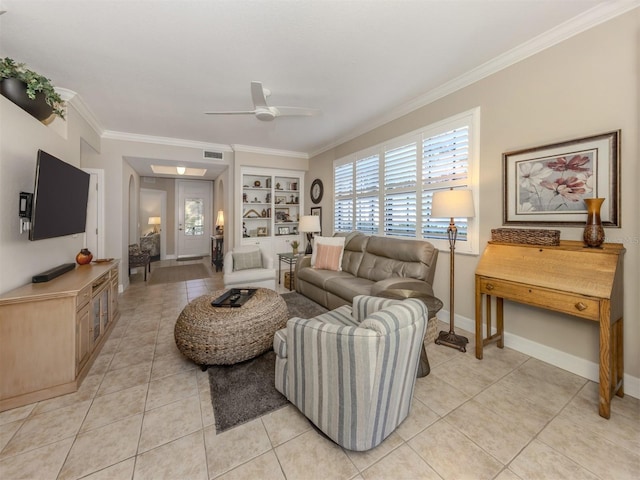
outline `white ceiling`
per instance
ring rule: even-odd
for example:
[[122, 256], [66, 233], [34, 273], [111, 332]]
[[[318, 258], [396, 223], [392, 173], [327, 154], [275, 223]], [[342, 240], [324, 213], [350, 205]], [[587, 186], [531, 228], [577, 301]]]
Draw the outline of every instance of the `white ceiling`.
[[[310, 156], [422, 105], [441, 95], [631, 8], [638, 0], [297, 0], [123, 1], [111, 0], [0, 0], [0, 10], [8, 11], [0, 17], [0, 56], [9, 56], [52, 79], [53, 84], [76, 92], [103, 135], [118, 138], [137, 136], [166, 137], [230, 148], [271, 149], [283, 152], [299, 152]], [[269, 104], [320, 108], [322, 114], [316, 117], [280, 117], [271, 122], [262, 122], [251, 116], [206, 116], [203, 112], [213, 110], [251, 110], [250, 81], [261, 81], [272, 93]], [[151, 159], [142, 159], [133, 166], [142, 172]]]

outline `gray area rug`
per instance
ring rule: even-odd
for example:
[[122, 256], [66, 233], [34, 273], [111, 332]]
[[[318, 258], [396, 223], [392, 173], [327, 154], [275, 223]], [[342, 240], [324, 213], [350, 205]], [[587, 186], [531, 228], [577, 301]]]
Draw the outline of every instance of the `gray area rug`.
[[[229, 366], [209, 366], [208, 370], [216, 431], [220, 433], [282, 407], [288, 403], [287, 399], [275, 389], [275, 353], [271, 350], [264, 354], [251, 360]], [[296, 292], [281, 295], [288, 306], [290, 317], [310, 318], [328, 310]]]
[[210, 274], [206, 267], [202, 264], [194, 264], [192, 265], [183, 265], [167, 267], [152, 268], [150, 279], [148, 281], [148, 285], [152, 285], [192, 280], [210, 277]]

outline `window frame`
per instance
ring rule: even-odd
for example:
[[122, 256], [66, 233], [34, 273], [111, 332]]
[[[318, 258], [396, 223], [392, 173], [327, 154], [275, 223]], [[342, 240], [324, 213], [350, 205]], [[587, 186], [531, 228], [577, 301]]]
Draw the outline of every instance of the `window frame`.
[[[422, 176], [422, 159], [423, 139], [428, 138], [465, 126], [469, 127], [468, 142], [468, 174], [465, 187], [471, 190], [474, 202], [475, 217], [467, 219], [467, 239], [456, 241], [456, 252], [462, 254], [479, 254], [479, 167], [480, 111], [480, 106], [434, 123], [338, 159], [333, 162], [333, 177], [335, 183], [337, 167], [352, 164], [352, 189], [350, 195], [335, 195], [333, 199], [334, 213], [338, 202], [352, 199], [352, 226], [354, 231], [356, 226], [357, 184], [355, 174], [357, 161], [377, 155], [379, 168], [378, 175], [378, 231], [373, 235], [418, 240], [427, 240], [440, 250], [449, 250], [449, 243], [447, 239], [436, 239], [422, 236], [422, 199], [424, 190]], [[417, 224], [415, 237], [410, 237], [385, 234], [384, 216], [385, 194], [404, 192], [415, 191]], [[416, 188], [387, 189], [379, 185], [385, 181], [384, 163], [386, 152], [407, 145], [416, 141], [417, 154], [416, 159]], [[336, 224], [334, 215], [333, 229], [335, 233]], [[429, 189], [436, 192], [438, 188]]]

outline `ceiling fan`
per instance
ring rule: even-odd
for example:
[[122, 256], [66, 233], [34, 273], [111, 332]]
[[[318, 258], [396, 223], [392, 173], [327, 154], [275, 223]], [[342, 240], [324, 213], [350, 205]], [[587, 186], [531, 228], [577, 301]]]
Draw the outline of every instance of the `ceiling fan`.
[[318, 114], [319, 110], [314, 108], [279, 106], [268, 106], [266, 100], [271, 93], [269, 90], [264, 88], [261, 82], [253, 81], [251, 84], [251, 94], [254, 106], [254, 110], [246, 111], [224, 111], [204, 112], [208, 115], [246, 115], [251, 114], [255, 115], [258, 120], [265, 121], [271, 121], [277, 117], [282, 116], [312, 116]]

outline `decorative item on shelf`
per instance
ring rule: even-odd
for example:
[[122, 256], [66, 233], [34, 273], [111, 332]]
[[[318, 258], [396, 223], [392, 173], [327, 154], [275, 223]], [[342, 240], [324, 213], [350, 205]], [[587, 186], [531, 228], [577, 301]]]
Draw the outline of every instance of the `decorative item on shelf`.
[[280, 183], [276, 183], [276, 187], [275, 185], [276, 190], [281, 190], [281, 185]]
[[588, 199], [583, 199], [587, 207], [587, 219], [583, 234], [583, 240], [586, 246], [590, 248], [597, 248], [601, 246], [605, 239], [605, 233], [602, 225], [600, 213], [601, 207], [605, 199], [603, 198], [592, 198]]
[[290, 243], [290, 244], [292, 248], [292, 252], [295, 256], [296, 255], [298, 254], [299, 242], [295, 240], [291, 242]]
[[257, 197], [254, 197], [254, 199], [252, 203], [259, 203]]
[[271, 188], [272, 181], [270, 177], [269, 176], [266, 180], [266, 188]]
[[258, 227], [257, 230], [257, 236], [267, 236], [267, 227]]
[[257, 218], [261, 217], [260, 213], [253, 209], [250, 210], [244, 213], [243, 217], [246, 218]]
[[290, 199], [290, 203], [292, 204], [296, 203], [295, 200], [295, 196], [293, 195], [291, 195]]
[[76, 255], [76, 262], [80, 265], [86, 265], [92, 262], [93, 256], [91, 252], [86, 248], [82, 248], [80, 252]]
[[264, 219], [265, 218], [267, 217], [267, 213], [266, 209], [263, 209], [261, 213], [261, 215]]
[[246, 226], [245, 222], [244, 221], [242, 225], [243, 231], [243, 238], [245, 238], [249, 237]]
[[255, 180], [254, 183], [254, 187], [258, 188], [261, 187], [261, 182], [259, 180]]
[[0, 60], [0, 93], [41, 122], [45, 120], [53, 114], [65, 119], [64, 102], [61, 97], [55, 90], [49, 79], [26, 68], [24, 63], [17, 63], [12, 59], [7, 57]]
[[310, 215], [303, 215], [300, 220], [298, 227], [300, 232], [306, 233], [307, 241], [307, 246], [304, 254], [312, 254], [312, 245], [313, 233], [321, 232], [320, 219], [318, 216]]
[[271, 203], [271, 193], [267, 193], [265, 199], [265, 203]]
[[457, 237], [457, 228], [454, 222], [454, 218], [470, 218], [474, 217], [474, 207], [472, 194], [471, 190], [455, 190], [453, 189], [435, 192], [432, 199], [431, 218], [450, 218], [450, 222], [447, 233], [450, 249], [450, 298], [449, 307], [450, 319], [449, 332], [441, 331], [435, 343], [440, 345], [444, 345], [458, 349], [462, 352], [466, 352], [466, 345], [469, 341], [466, 337], [455, 334], [454, 327], [454, 282], [455, 260], [455, 245]]
[[219, 210], [217, 214], [216, 223], [216, 233], [219, 237], [224, 235], [224, 215], [223, 210]]
[[296, 191], [298, 190], [298, 183], [296, 182], [292, 182], [291, 185], [291, 190]]
[[242, 200], [243, 198], [243, 203], [248, 203], [248, 197], [246, 193], [243, 193]]
[[267, 218], [271, 218], [271, 212], [272, 212], [271, 208], [268, 208], [267, 211]]
[[148, 222], [149, 225], [153, 225], [153, 234], [158, 233], [158, 225], [162, 224], [161, 223], [161, 217], [149, 217]]

